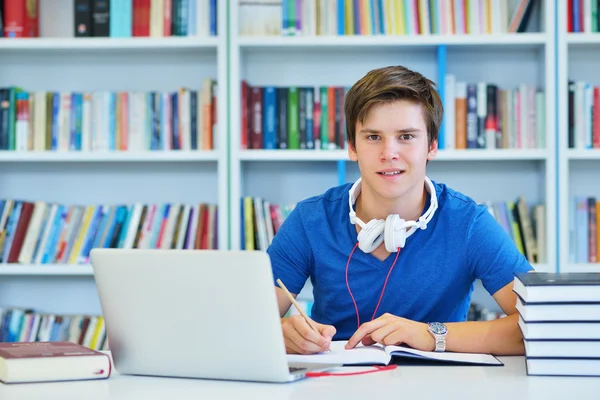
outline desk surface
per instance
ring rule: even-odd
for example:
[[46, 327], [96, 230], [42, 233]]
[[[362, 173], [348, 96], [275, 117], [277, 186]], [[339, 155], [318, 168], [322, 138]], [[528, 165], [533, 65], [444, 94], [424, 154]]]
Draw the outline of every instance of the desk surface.
[[[566, 377], [527, 377], [523, 357], [498, 357], [505, 363], [505, 367], [451, 366], [399, 366], [394, 370], [356, 376], [308, 378], [297, 382], [280, 384], [256, 383], [131, 376], [121, 375], [114, 372], [109, 379], [98, 381], [62, 382], [28, 384], [0, 385], [0, 400], [51, 399], [116, 399], [121, 400], [138, 399], [218, 399], [222, 398], [265, 399], [353, 399], [369, 400], [374, 398], [433, 399], [440, 395], [443, 400], [481, 399], [486, 400], [510, 400], [525, 399], [530, 400], [569, 399], [600, 399], [600, 378]], [[351, 366], [344, 369], [357, 369]]]

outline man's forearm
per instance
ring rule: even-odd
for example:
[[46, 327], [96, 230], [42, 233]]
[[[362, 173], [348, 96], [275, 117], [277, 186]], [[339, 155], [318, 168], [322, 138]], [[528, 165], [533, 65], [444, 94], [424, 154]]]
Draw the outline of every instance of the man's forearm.
[[487, 353], [497, 355], [520, 355], [524, 354], [524, 348], [522, 335], [518, 325], [518, 314], [516, 313], [496, 320], [486, 321], [472, 321], [452, 323], [446, 323], [448, 329], [446, 351], [478, 353]]

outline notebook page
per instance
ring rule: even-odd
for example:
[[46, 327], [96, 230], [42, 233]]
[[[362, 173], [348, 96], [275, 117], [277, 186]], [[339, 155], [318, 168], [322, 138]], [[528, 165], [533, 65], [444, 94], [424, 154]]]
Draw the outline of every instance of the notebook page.
[[360, 345], [353, 349], [346, 350], [344, 347], [347, 341], [335, 341], [331, 343], [331, 351], [308, 355], [287, 354], [288, 363], [327, 363], [351, 365], [367, 364], [370, 365], [376, 364], [381, 365], [387, 365], [391, 358], [380, 345], [368, 346]]

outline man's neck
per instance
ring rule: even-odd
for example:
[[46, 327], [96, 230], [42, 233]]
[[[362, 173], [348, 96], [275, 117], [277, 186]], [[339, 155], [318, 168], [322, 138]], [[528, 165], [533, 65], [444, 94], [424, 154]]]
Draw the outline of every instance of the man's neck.
[[388, 199], [382, 198], [366, 188], [368, 190], [362, 190], [356, 202], [356, 213], [359, 218], [366, 223], [373, 219], [386, 219], [389, 214], [398, 214], [403, 220], [417, 220], [421, 215], [427, 200], [427, 193], [424, 186], [419, 188], [408, 193], [400, 199]]

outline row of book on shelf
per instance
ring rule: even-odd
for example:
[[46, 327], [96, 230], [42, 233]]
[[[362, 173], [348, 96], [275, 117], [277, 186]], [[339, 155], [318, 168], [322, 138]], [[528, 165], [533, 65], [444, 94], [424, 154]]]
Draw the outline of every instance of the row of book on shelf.
[[600, 376], [600, 274], [594, 273], [522, 273], [515, 276], [513, 289], [517, 295], [516, 308], [519, 314], [518, 324], [524, 339], [527, 375]]
[[495, 83], [482, 81], [471, 83], [458, 80], [455, 74], [446, 74], [443, 94], [445, 128], [440, 134], [440, 149], [503, 149], [546, 148], [546, 132], [545, 91], [524, 83], [512, 88], [502, 88]]
[[583, 149], [600, 148], [600, 87], [592, 84], [583, 80], [569, 80], [568, 85], [568, 147], [571, 148]]
[[91, 248], [107, 248], [214, 249], [218, 248], [218, 214], [216, 205], [207, 203], [190, 204], [180, 203], [147, 204], [143, 203], [107, 205], [71, 205], [38, 201], [34, 202], [8, 199], [0, 201], [0, 263], [36, 264], [88, 264]]
[[216, 98], [217, 82], [207, 77], [200, 91], [182, 87], [173, 92], [159, 91], [99, 91], [95, 92], [47, 91], [30, 92], [15, 86], [0, 88], [0, 150], [33, 151], [133, 151], [156, 150], [210, 150], [216, 148], [217, 114]]
[[600, 201], [594, 196], [575, 196], [569, 198], [569, 236], [570, 240], [569, 253], [569, 262], [574, 263], [595, 263], [599, 262], [600, 237], [600, 225], [597, 221], [600, 214]]
[[567, 12], [566, 16], [567, 20], [567, 31], [571, 33], [595, 33], [600, 32], [600, 0], [567, 0]]
[[217, 36], [217, 0], [42, 0], [4, 0], [0, 5], [0, 28], [5, 38], [44, 37], [155, 37], [178, 36]]
[[[531, 264], [546, 263], [546, 209], [544, 204], [536, 204], [530, 208], [523, 197], [519, 196], [515, 201], [497, 202], [489, 202], [482, 203], [514, 242], [519, 250]], [[295, 204], [281, 206], [258, 196], [244, 196], [240, 202], [241, 249], [266, 250], [285, 219], [294, 208]]]
[[96, 350], [109, 350], [104, 318], [100, 315], [92, 315], [76, 314], [72, 315], [36, 312], [35, 310], [15, 307], [0, 308], [0, 342], [59, 342], [66, 341], [78, 344]]
[[457, 0], [270, 0], [239, 0], [240, 35], [282, 35], [286, 36], [345, 35], [417, 35], [496, 34], [522, 32], [526, 31], [534, 8], [539, 2], [532, 0], [520, 0], [516, 1], [498, 0], [467, 1]]
[[[470, 83], [458, 80], [452, 73], [445, 76], [444, 107], [445, 129], [439, 134], [439, 149], [497, 149], [546, 148], [545, 112], [545, 92], [531, 85], [521, 84], [514, 88], [501, 89], [497, 84], [489, 82]], [[345, 149], [347, 136], [344, 107], [345, 97], [350, 88], [339, 86], [252, 86], [244, 79], [241, 84], [241, 131], [240, 144], [242, 149]]]

